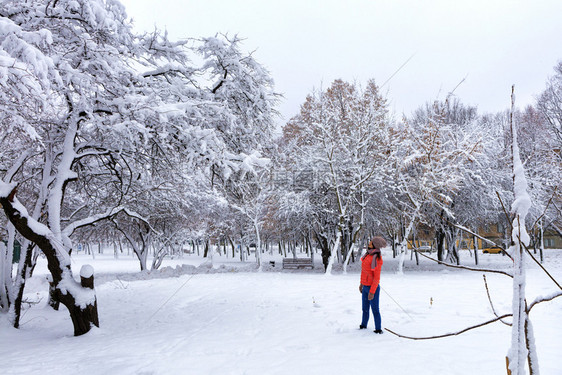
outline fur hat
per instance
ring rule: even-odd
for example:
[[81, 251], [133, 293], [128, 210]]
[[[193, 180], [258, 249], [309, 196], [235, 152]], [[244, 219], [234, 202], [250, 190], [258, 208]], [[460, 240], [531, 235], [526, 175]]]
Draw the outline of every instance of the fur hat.
[[384, 238], [377, 236], [376, 236], [370, 241], [369, 246], [370, 247], [377, 249], [381, 249], [387, 246], [386, 240]]

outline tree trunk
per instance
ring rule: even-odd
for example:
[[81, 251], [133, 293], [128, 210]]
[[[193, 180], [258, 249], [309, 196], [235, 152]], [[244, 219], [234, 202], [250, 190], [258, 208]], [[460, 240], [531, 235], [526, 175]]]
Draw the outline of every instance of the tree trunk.
[[476, 236], [473, 236], [473, 245], [475, 257], [475, 265], [478, 265], [479, 261], [478, 254], [478, 247], [477, 240]]
[[[97, 307], [94, 289], [81, 287], [74, 281], [70, 267], [70, 258], [64, 247], [57, 242], [54, 233], [44, 225], [31, 218], [21, 204], [15, 198], [15, 187], [8, 196], [0, 197], [0, 203], [6, 215], [21, 235], [38, 246], [46, 256], [50, 273], [52, 277], [57, 299], [66, 306], [69, 311], [74, 327], [74, 334], [78, 336], [88, 332], [92, 324], [100, 327], [97, 318]], [[80, 294], [81, 304], [77, 307], [75, 293]], [[90, 297], [84, 300], [85, 296]], [[64, 288], [64, 294], [61, 289]]]
[[418, 248], [419, 243], [417, 239], [416, 235], [414, 232], [413, 239], [413, 243], [414, 247], [412, 250], [412, 255], [415, 256], [416, 261], [416, 265], [419, 266], [419, 256], [417, 246]]
[[244, 247], [245, 245], [243, 236], [241, 236], [239, 247], [240, 253], [240, 261], [243, 262], [244, 262], [245, 257], [244, 256]]
[[325, 268], [325, 270], [327, 269], [330, 257], [330, 251], [328, 238], [322, 235], [315, 232], [315, 236], [317, 241], [320, 246], [321, 250], [321, 255], [323, 264]]
[[351, 258], [351, 256], [355, 247], [355, 245], [356, 244], [352, 243], [345, 260], [343, 266], [343, 274], [347, 274], [347, 266]]
[[310, 238], [310, 233], [307, 234], [307, 239], [308, 245], [310, 249], [310, 257], [312, 261], [313, 265], [314, 263], [314, 257], [315, 253], [314, 248], [312, 244], [312, 242]]
[[539, 365], [537, 352], [534, 335], [533, 328], [531, 321], [529, 320], [528, 311], [527, 311], [525, 323], [525, 331], [526, 347], [528, 351], [527, 361], [530, 373], [529, 375], [539, 375]]
[[400, 255], [397, 273], [399, 274], [403, 274], [403, 270], [404, 262], [407, 250], [407, 240], [409, 236], [413, 229], [415, 221], [417, 217], [417, 213], [411, 219], [409, 224], [404, 233], [404, 238], [403, 236], [402, 242], [400, 246]]
[[541, 217], [540, 226], [540, 231], [541, 240], [539, 250], [539, 254], [541, 259], [541, 263], [544, 262], [543, 254], [544, 246], [544, 229], [542, 225], [542, 219]]
[[58, 296], [56, 284], [51, 280], [53, 279], [49, 279], [49, 288], [48, 301], [48, 305], [56, 311], [58, 311], [60, 306], [60, 300], [58, 300], [57, 296]]
[[11, 262], [8, 259], [8, 247], [4, 243], [0, 243], [0, 311], [4, 312], [9, 310], [10, 304], [10, 294], [8, 288], [9, 283], [11, 283], [11, 269], [7, 267], [6, 262]]
[[526, 335], [527, 322], [528, 318], [527, 311], [527, 305], [525, 297], [526, 276], [525, 271], [525, 253], [523, 247], [529, 245], [529, 236], [524, 224], [531, 202], [527, 189], [527, 182], [520, 157], [517, 136], [517, 130], [513, 123], [514, 103], [514, 86], [512, 86], [510, 121], [512, 140], [512, 162], [514, 203], [511, 208], [513, 216], [512, 227], [512, 239], [511, 254], [513, 258], [513, 290], [512, 307], [513, 313], [511, 346], [508, 352], [509, 362], [509, 368], [514, 375], [523, 375], [525, 371], [525, 362], [528, 358], [527, 348], [529, 339]]
[[398, 254], [398, 248], [397, 244], [399, 243], [399, 239], [397, 234], [395, 233], [392, 237], [392, 246], [393, 258], [397, 258], [396, 257]]
[[458, 253], [458, 249], [456, 244], [457, 234], [458, 230], [452, 226], [447, 226], [446, 235], [448, 252], [447, 253], [447, 261], [452, 264], [460, 265], [460, 258]]
[[209, 242], [210, 241], [206, 240], [205, 244], [203, 257], [206, 258], [208, 257], [209, 247]]
[[253, 221], [255, 231], [256, 235], [256, 247], [255, 251], [256, 261], [258, 266], [258, 270], [261, 272], [263, 268], [262, 269], [261, 252], [261, 244], [260, 227], [257, 219], [256, 217]]
[[327, 275], [331, 275], [332, 267], [335, 260], [336, 253], [339, 249], [341, 240], [341, 231], [339, 230], [338, 229], [336, 239], [334, 245], [332, 246], [331, 253], [328, 260], [328, 264], [326, 268], [325, 274]]
[[21, 248], [26, 250], [21, 254], [23, 258], [23, 264], [21, 263], [21, 267], [17, 278], [16, 279], [16, 297], [14, 302], [13, 311], [14, 317], [13, 324], [14, 328], [19, 328], [19, 326], [21, 315], [21, 307], [23, 299], [23, 294], [25, 286], [25, 282], [30, 275], [31, 271], [33, 267], [33, 252], [34, 244], [29, 242]]
[[436, 239], [437, 257], [439, 261], [443, 261], [444, 259], [445, 248], [444, 244], [445, 240], [445, 234], [443, 230], [442, 229], [438, 229], [436, 233]]
[[296, 249], [297, 251], [297, 246], [296, 241], [294, 242], [289, 242], [289, 245], [292, 250], [294, 260], [295, 259], [297, 258]]
[[235, 245], [231, 237], [228, 237], [230, 244], [231, 244], [232, 256], [233, 260], [235, 257]]

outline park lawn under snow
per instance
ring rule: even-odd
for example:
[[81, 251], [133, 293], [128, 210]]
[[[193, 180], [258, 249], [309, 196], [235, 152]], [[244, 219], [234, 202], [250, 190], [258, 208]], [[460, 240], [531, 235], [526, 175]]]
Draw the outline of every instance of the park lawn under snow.
[[[27, 300], [41, 301], [26, 311], [19, 330], [11, 328], [6, 321], [0, 322], [0, 366], [2, 374], [352, 374], [505, 374], [505, 354], [510, 346], [511, 328], [499, 322], [457, 336], [435, 340], [413, 341], [399, 338], [388, 332], [376, 336], [371, 318], [368, 330], [358, 330], [360, 319], [359, 271], [355, 265], [346, 275], [335, 269], [332, 276], [323, 275], [319, 262], [316, 270], [288, 272], [269, 267], [260, 273], [252, 271], [253, 265], [215, 257], [214, 268], [205, 260], [195, 256], [166, 261], [162, 270], [149, 273], [136, 272], [137, 263], [127, 256], [117, 260], [103, 256], [91, 257], [80, 254], [74, 257], [73, 266], [76, 274], [83, 263], [94, 265], [101, 327], [83, 336], [75, 337], [68, 313], [64, 307], [57, 312], [45, 306], [47, 289], [45, 265], [42, 260], [26, 289]], [[424, 260], [419, 268], [408, 261], [403, 275], [395, 274], [397, 265], [387, 252], [382, 277], [381, 310], [384, 327], [406, 335], [425, 336], [452, 332], [493, 318], [481, 273], [447, 269]], [[562, 349], [562, 299], [538, 305], [531, 313], [542, 375], [561, 374], [560, 353]], [[512, 280], [504, 276], [490, 273], [487, 277], [496, 310], [501, 314], [511, 312]], [[529, 265], [527, 276], [527, 300], [555, 291], [556, 287], [536, 265]], [[562, 280], [562, 250], [547, 250], [544, 264], [558, 280]], [[504, 269], [509, 268], [509, 258], [499, 255], [481, 255], [481, 265]], [[472, 265], [472, 259], [465, 253], [462, 259], [463, 264]], [[202, 266], [176, 266], [183, 263]]]

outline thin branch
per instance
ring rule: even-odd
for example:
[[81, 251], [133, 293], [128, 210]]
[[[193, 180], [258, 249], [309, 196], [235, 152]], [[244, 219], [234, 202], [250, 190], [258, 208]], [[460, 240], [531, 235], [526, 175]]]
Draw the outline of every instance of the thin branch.
[[482, 272], [495, 273], [502, 274], [507, 276], [511, 278], [513, 278], [513, 276], [507, 272], [498, 270], [475, 268], [465, 266], [455, 265], [438, 260], [430, 257], [426, 255], [421, 252], [416, 252], [419, 254], [428, 259], [448, 267], [467, 270], [472, 271]]
[[498, 191], [496, 191], [496, 193], [497, 195], [503, 210], [506, 217], [508, 223], [510, 223], [511, 230], [513, 230], [513, 226], [512, 225], [511, 220], [503, 202], [500, 195]]
[[562, 290], [562, 287], [557, 281], [546, 269], [532, 254], [527, 246], [527, 245], [524, 244], [518, 236], [520, 242], [524, 247], [528, 254], [535, 262], [547, 275], [558, 287], [558, 288]]
[[[527, 252], [530, 256], [549, 277], [562, 291], [562, 287], [554, 278], [544, 267], [532, 254], [528, 248], [521, 240], [518, 235], [519, 242], [523, 245]], [[507, 219], [510, 223], [511, 225], [511, 222], [508, 215], [502, 200], [498, 192], [496, 190], [496, 193], [499, 199]], [[549, 205], [552, 200], [552, 196], [549, 202], [549, 203]], [[513, 226], [511, 229], [513, 230]]]
[[[486, 291], [491, 308], [493, 312], [496, 317], [500, 317], [499, 316], [495, 310], [490, 294], [487, 282], [486, 276], [484, 273], [483, 277], [486, 290]], [[508, 326], [512, 326], [512, 324], [505, 322], [502, 320], [500, 320], [502, 323]]]
[[558, 187], [556, 186], [554, 189], [553, 193], [548, 202], [542, 214], [537, 218], [535, 222], [531, 227], [532, 228], [534, 228], [537, 224], [546, 214], [546, 212], [549, 206], [552, 202], [554, 197], [556, 196], [556, 191]]
[[[89, 156], [96, 156], [109, 155], [111, 154], [111, 150], [104, 149], [100, 150], [95, 150], [91, 149], [93, 150], [83, 151], [85, 152], [76, 153], [75, 161], [76, 159], [76, 161]], [[87, 146], [93, 148], [95, 148], [92, 146]]]
[[[451, 222], [447, 220], [447, 223], [478, 238], [482, 240], [492, 244], [495, 246], [497, 246], [494, 242], [486, 238], [475, 233], [467, 228], [455, 223]], [[507, 253], [502, 247], [498, 246], [499, 247], [502, 249], [502, 254], [507, 255], [509, 258], [513, 260], [513, 259], [510, 254]]]
[[381, 90], [397, 73], [416, 55], [416, 53], [414, 53], [395, 71], [380, 87]]
[[456, 332], [439, 335], [434, 336], [420, 337], [414, 337], [402, 335], [395, 332], [387, 328], [385, 330], [401, 338], [409, 339], [414, 340], [426, 340], [442, 338], [459, 335], [466, 332], [495, 322], [502, 319], [512, 316], [514, 314], [505, 314], [499, 317], [473, 326], [468, 327], [460, 331]]
[[[224, 72], [224, 76], [217, 85], [211, 91], [214, 95], [218, 90], [224, 83], [225, 82], [228, 75], [228, 71], [223, 65]], [[222, 67], [222, 64], [221, 65]]]

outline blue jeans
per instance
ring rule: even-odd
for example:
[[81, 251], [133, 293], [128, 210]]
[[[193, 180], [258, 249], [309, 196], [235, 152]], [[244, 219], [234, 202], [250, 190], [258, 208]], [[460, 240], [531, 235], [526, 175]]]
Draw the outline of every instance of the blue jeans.
[[369, 306], [371, 309], [374, 317], [375, 325], [375, 330], [381, 330], [381, 317], [379, 307], [380, 285], [379, 285], [376, 290], [374, 294], [374, 298], [369, 302], [368, 297], [370, 290], [370, 286], [363, 286], [362, 291], [362, 320], [361, 325], [366, 327], [369, 319]]

